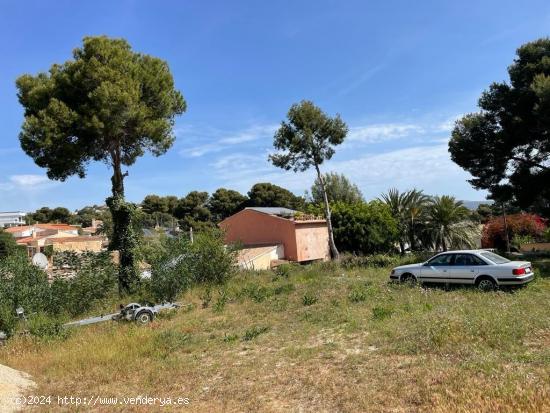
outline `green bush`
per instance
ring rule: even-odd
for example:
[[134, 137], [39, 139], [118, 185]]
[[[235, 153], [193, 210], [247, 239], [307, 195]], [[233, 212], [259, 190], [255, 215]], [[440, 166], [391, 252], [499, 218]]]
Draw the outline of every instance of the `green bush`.
[[17, 244], [14, 237], [9, 233], [0, 228], [0, 260], [6, 257], [17, 255], [25, 255], [25, 247]]
[[211, 285], [222, 284], [236, 273], [236, 252], [233, 248], [224, 246], [223, 234], [218, 230], [209, 230], [195, 235], [193, 243], [185, 235], [175, 239], [166, 239], [164, 251], [159, 258], [152, 266], [151, 288], [156, 300], [171, 300], [194, 284], [202, 284]]
[[37, 267], [31, 264], [29, 260], [26, 256], [18, 254], [6, 257], [0, 261], [0, 307], [10, 307], [14, 313], [17, 307], [23, 307], [27, 313], [43, 311], [47, 308], [50, 297], [50, 290], [46, 273]]
[[89, 310], [98, 301], [116, 293], [117, 279], [116, 269], [111, 260], [109, 253], [87, 253], [82, 255], [82, 260], [78, 262], [76, 275], [71, 278], [55, 278], [50, 287], [50, 299], [46, 308], [50, 314], [54, 314], [67, 313], [71, 315], [76, 315], [81, 314]]
[[31, 334], [38, 337], [43, 338], [65, 337], [69, 332], [64, 328], [60, 319], [46, 315], [46, 314], [41, 312], [36, 314], [31, 315], [28, 320], [28, 329]]

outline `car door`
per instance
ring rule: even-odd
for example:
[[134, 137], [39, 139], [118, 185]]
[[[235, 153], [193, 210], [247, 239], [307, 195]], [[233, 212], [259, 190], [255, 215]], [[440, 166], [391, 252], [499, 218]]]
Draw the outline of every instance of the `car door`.
[[462, 284], [473, 284], [476, 276], [479, 274], [479, 267], [485, 264], [484, 261], [472, 254], [464, 253], [457, 253], [455, 257], [453, 264], [450, 270], [450, 278], [448, 282]]
[[421, 272], [421, 280], [424, 282], [448, 282], [450, 275], [450, 270], [452, 267], [452, 263], [454, 258], [454, 254], [441, 254], [433, 258], [423, 265]]

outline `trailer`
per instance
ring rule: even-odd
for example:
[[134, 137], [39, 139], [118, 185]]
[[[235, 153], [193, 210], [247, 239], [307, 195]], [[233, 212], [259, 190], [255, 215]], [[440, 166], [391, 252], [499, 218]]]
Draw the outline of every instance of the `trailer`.
[[134, 322], [139, 325], [146, 325], [153, 321], [155, 317], [160, 311], [173, 309], [177, 309], [181, 307], [181, 303], [166, 303], [155, 305], [151, 305], [136, 303], [131, 303], [125, 306], [121, 305], [118, 313], [97, 316], [70, 322], [64, 324], [64, 327], [76, 327], [94, 324], [109, 321], [125, 321]]

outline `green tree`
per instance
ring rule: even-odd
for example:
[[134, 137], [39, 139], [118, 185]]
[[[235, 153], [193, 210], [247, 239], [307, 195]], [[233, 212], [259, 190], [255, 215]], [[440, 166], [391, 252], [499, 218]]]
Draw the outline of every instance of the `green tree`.
[[397, 220], [392, 216], [390, 208], [380, 201], [372, 201], [367, 203], [363, 202], [358, 202], [351, 204], [340, 202], [332, 203], [332, 217], [333, 221], [335, 242], [340, 250], [358, 254], [369, 254], [381, 252], [388, 252], [392, 250], [398, 237], [398, 227]]
[[67, 208], [61, 207], [57, 207], [53, 209], [51, 213], [50, 222], [61, 223], [69, 223], [71, 219], [72, 215], [72, 214]]
[[247, 204], [253, 207], [282, 207], [291, 209], [302, 210], [305, 205], [305, 200], [301, 197], [294, 195], [291, 191], [276, 185], [269, 183], [256, 183], [248, 193], [249, 200]]
[[521, 208], [537, 210], [550, 217], [550, 138], [550, 38], [544, 38], [521, 46], [517, 51], [517, 57], [508, 69], [510, 83], [494, 83], [484, 92], [479, 100], [480, 112], [466, 115], [456, 123], [449, 145], [449, 150], [453, 161], [473, 175], [470, 181], [475, 188], [489, 190], [492, 198], [498, 201], [515, 201]]
[[152, 56], [133, 52], [126, 40], [101, 37], [84, 37], [82, 47], [74, 50], [73, 59], [61, 64], [54, 64], [47, 73], [40, 73], [36, 76], [24, 75], [17, 79], [18, 98], [25, 111], [25, 120], [20, 135], [21, 147], [39, 166], [47, 168], [47, 174], [50, 179], [64, 180], [73, 175], [83, 178], [86, 174], [86, 167], [92, 161], [103, 161], [112, 167], [112, 197], [107, 200], [113, 219], [113, 234], [110, 247], [120, 251], [119, 289], [126, 293], [137, 279], [133, 249], [136, 242], [131, 223], [134, 207], [124, 201], [124, 178], [129, 173], [121, 171], [123, 166], [130, 166], [147, 151], [159, 156], [167, 151], [174, 141], [173, 128], [175, 116], [185, 111], [186, 104], [180, 92], [175, 89], [173, 79], [166, 62]]
[[207, 192], [192, 191], [185, 196], [186, 197], [180, 199], [175, 210], [175, 215], [179, 220], [181, 228], [185, 230], [193, 229], [199, 231], [213, 226], [211, 213], [207, 206], [208, 204], [209, 197]]
[[0, 259], [19, 253], [23, 253], [25, 251], [24, 247], [18, 245], [14, 237], [10, 233], [6, 232], [0, 227]]
[[[358, 187], [342, 174], [331, 172], [323, 175], [328, 199], [330, 203], [337, 202], [352, 203], [363, 202], [363, 196]], [[320, 179], [317, 177], [311, 189], [311, 196], [314, 203], [322, 204], [324, 200], [323, 192]]]
[[427, 216], [428, 221], [424, 231], [424, 243], [427, 245], [431, 244], [435, 250], [441, 250], [446, 251], [450, 248], [473, 247], [476, 233], [476, 224], [470, 221], [470, 211], [463, 205], [462, 201], [457, 201], [453, 196], [436, 196], [432, 198], [428, 207]]
[[143, 211], [149, 214], [152, 214], [156, 212], [164, 213], [168, 213], [168, 204], [166, 199], [157, 195], [147, 195], [144, 199], [141, 204]]
[[232, 215], [242, 209], [248, 200], [248, 198], [236, 191], [219, 187], [212, 195], [208, 203], [208, 207], [216, 221], [220, 221]]
[[330, 160], [335, 152], [334, 146], [342, 144], [349, 130], [338, 114], [332, 119], [310, 101], [303, 101], [298, 104], [292, 105], [287, 115], [288, 122], [283, 121], [274, 138], [274, 147], [280, 152], [269, 156], [271, 162], [276, 166], [286, 170], [305, 171], [311, 167], [315, 168], [322, 192], [329, 235], [329, 244], [333, 258], [338, 260], [339, 254], [335, 243], [331, 220], [331, 212], [324, 178], [320, 170], [320, 166], [326, 160]]

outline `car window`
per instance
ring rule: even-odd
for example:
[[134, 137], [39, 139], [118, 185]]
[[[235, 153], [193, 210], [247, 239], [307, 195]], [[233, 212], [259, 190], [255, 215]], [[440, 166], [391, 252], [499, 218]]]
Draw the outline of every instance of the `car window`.
[[456, 266], [469, 266], [482, 265], [486, 265], [486, 263], [478, 257], [474, 255], [470, 254], [456, 254], [454, 262], [455, 267]]
[[453, 254], [443, 254], [438, 256], [437, 256], [432, 259], [428, 261], [428, 265], [433, 266], [446, 266], [451, 265]]
[[494, 253], [490, 252], [482, 252], [481, 255], [485, 258], [489, 259], [491, 261], [496, 264], [502, 264], [510, 262], [511, 261]]

